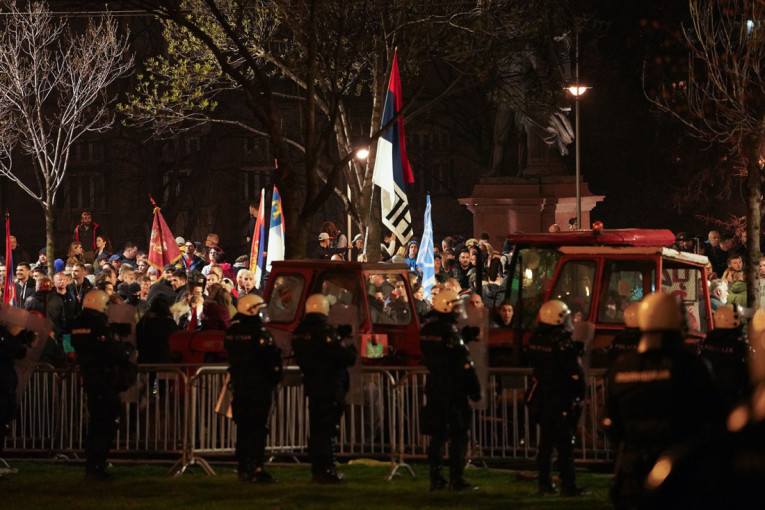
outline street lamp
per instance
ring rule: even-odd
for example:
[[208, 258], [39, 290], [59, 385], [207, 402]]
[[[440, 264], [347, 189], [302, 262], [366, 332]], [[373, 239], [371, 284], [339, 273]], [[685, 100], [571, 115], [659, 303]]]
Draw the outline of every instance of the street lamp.
[[[350, 261], [353, 245], [351, 234], [352, 222], [350, 211], [348, 208], [347, 217], [347, 228], [348, 250], [348, 260]], [[369, 153], [369, 148], [363, 146], [356, 149], [354, 153], [354, 159], [355, 159], [361, 162], [367, 160]], [[350, 184], [347, 180], [347, 187], [346, 189], [348, 202], [351, 203], [352, 199]], [[352, 172], [353, 170], [353, 163], [349, 162]]]
[[[567, 87], [568, 92], [574, 96], [575, 100], [575, 164], [576, 198], [576, 213], [577, 229], [582, 229], [581, 212], [581, 180], [580, 157], [580, 116], [579, 109], [580, 97], [590, 88], [579, 84]], [[577, 76], [578, 74], [578, 63], [577, 65]]]

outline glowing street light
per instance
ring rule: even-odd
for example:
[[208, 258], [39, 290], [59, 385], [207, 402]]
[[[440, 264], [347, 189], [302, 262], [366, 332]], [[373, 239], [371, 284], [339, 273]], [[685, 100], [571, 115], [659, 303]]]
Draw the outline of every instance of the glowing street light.
[[360, 148], [356, 151], [355, 156], [355, 157], [360, 160], [364, 160], [368, 158], [369, 152], [368, 148], [364, 147], [365, 148]]
[[575, 159], [576, 203], [576, 213], [577, 229], [582, 229], [581, 212], [581, 180], [580, 157], [580, 118], [579, 107], [580, 97], [590, 88], [582, 85], [574, 85], [567, 88], [568, 92], [573, 95], [575, 99]]

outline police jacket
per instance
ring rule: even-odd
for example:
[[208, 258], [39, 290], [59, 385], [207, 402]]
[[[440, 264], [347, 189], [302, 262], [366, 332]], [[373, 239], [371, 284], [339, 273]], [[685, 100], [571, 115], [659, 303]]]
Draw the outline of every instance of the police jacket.
[[134, 347], [128, 342], [119, 341], [114, 339], [105, 314], [91, 309], [85, 308], [78, 317], [74, 320], [71, 335], [71, 343], [75, 350], [83, 379], [86, 392], [107, 393], [113, 392], [118, 393], [123, 390], [119, 372], [121, 367], [128, 363]]
[[586, 384], [584, 372], [579, 362], [578, 354], [571, 337], [571, 333], [562, 325], [551, 325], [540, 323], [534, 331], [530, 339], [528, 350], [528, 360], [533, 369], [533, 376], [536, 382], [536, 396], [540, 411], [554, 413], [568, 412], [577, 401], [582, 400], [585, 396]]
[[[24, 338], [24, 331], [16, 336], [11, 335], [4, 327], [0, 326], [0, 394], [14, 394], [18, 381], [17, 375], [14, 364], [14, 360], [22, 359], [26, 356], [27, 350], [27, 345]], [[5, 426], [5, 423], [0, 423], [0, 427]]]
[[353, 344], [345, 345], [336, 329], [327, 323], [327, 317], [318, 313], [309, 313], [301, 321], [293, 333], [292, 344], [295, 360], [300, 367], [304, 381], [306, 394], [311, 397], [316, 397], [322, 399], [333, 399], [338, 402], [342, 402], [349, 388], [349, 377], [348, 368], [356, 362], [357, 350]]
[[611, 424], [610, 431], [616, 441], [625, 441], [625, 450], [653, 459], [669, 447], [699, 437], [712, 426], [720, 423], [723, 415], [719, 390], [715, 384], [708, 362], [683, 348], [683, 337], [678, 333], [666, 333], [661, 348], [649, 350], [641, 353], [634, 351], [621, 356], [608, 372], [609, 396], [607, 402], [607, 411]]
[[729, 405], [734, 404], [748, 393], [749, 387], [749, 382], [747, 360], [749, 349], [748, 341], [741, 328], [718, 328], [709, 332], [701, 345], [701, 355], [710, 362], [716, 380], [720, 388], [725, 402]]
[[[282, 364], [281, 351], [276, 345], [270, 333], [266, 330], [258, 316], [251, 316], [237, 313], [234, 317], [230, 326], [226, 332], [224, 346], [228, 353], [230, 366], [229, 371], [235, 393], [242, 390], [256, 393], [251, 396], [270, 395], [274, 386], [280, 382], [282, 377]], [[241, 398], [241, 393], [237, 393], [235, 398]]]
[[609, 352], [609, 362], [614, 362], [618, 356], [626, 352], [636, 351], [641, 337], [641, 332], [639, 328], [635, 328], [625, 327], [625, 329], [616, 334], [612, 342]]
[[432, 319], [422, 326], [420, 333], [420, 344], [423, 355], [423, 362], [429, 371], [425, 391], [430, 399], [448, 400], [456, 405], [467, 405], [467, 397], [476, 401], [480, 399], [480, 384], [467, 347], [457, 326], [457, 321], [453, 314], [448, 314], [435, 312]]

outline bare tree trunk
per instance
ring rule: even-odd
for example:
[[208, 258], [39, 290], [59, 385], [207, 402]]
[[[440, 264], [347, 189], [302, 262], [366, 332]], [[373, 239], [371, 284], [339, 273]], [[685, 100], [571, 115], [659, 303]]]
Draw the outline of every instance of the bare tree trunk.
[[759, 276], [760, 241], [761, 233], [761, 169], [759, 165], [758, 151], [759, 143], [752, 143], [753, 147], [746, 152], [747, 168], [747, 241], [746, 245], [747, 259], [746, 283], [747, 287], [747, 306], [751, 308], [759, 308], [760, 299]]
[[46, 225], [46, 253], [48, 269], [48, 275], [52, 282], [54, 274], [55, 248], [55, 216], [53, 213], [52, 207], [44, 206], [43, 207]]

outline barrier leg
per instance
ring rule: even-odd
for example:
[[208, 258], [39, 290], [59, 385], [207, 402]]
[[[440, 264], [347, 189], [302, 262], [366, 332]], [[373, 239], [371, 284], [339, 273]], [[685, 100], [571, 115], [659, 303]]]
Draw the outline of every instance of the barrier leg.
[[194, 452], [194, 446], [196, 439], [196, 426], [197, 414], [196, 409], [199, 398], [198, 384], [199, 378], [195, 376], [189, 380], [188, 385], [191, 395], [189, 399], [188, 394], [188, 389], [184, 399], [185, 407], [184, 416], [186, 417], [184, 425], [183, 446], [183, 450], [182, 457], [171, 468], [170, 473], [176, 476], [182, 475], [191, 467], [195, 465], [200, 466], [207, 475], [212, 476], [216, 475], [215, 471], [204, 458], [197, 457]]
[[397, 442], [395, 437], [392, 438], [391, 444], [397, 444], [396, 450], [391, 457], [391, 471], [386, 475], [385, 480], [390, 481], [393, 477], [397, 475], [399, 468], [405, 468], [413, 478], [417, 477], [409, 464], [405, 462], [404, 457], [404, 400], [403, 395], [404, 387], [401, 383], [395, 386], [396, 390], [394, 394], [398, 401], [395, 407], [397, 413], [397, 425], [398, 435]]
[[5, 459], [1, 458], [0, 459], [0, 474], [17, 474], [18, 472], [17, 468], [13, 468], [9, 465]]

